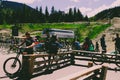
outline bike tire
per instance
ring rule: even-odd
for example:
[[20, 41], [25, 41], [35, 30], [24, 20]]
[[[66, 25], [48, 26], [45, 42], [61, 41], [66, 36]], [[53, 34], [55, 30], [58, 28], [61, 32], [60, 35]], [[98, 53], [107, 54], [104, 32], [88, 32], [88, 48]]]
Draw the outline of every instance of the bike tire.
[[[9, 58], [4, 62], [3, 67], [4, 72], [8, 75], [14, 75], [18, 73], [21, 69], [22, 67], [21, 68], [21, 63], [19, 59], [15, 57], [10, 57], [12, 58]], [[18, 64], [17, 68], [18, 67], [16, 71], [14, 70], [11, 68], [13, 68], [12, 65], [13, 64], [7, 64], [11, 61], [15, 61], [15, 59], [17, 64]], [[9, 67], [11, 69], [13, 70], [11, 71], [15, 71], [14, 72], [10, 72], [7, 68]], [[10, 65], [11, 66], [9, 66], [9, 65]], [[16, 67], [16, 66], [15, 65], [15, 67]]]
[[103, 56], [101, 55], [93, 55], [92, 58], [93, 63], [97, 65], [100, 65], [104, 63], [103, 58]]

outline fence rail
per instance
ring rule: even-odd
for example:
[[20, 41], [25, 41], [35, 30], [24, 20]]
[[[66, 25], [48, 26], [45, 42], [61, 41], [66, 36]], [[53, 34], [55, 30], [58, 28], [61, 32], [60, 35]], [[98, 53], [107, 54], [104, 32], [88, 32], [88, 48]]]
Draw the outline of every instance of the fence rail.
[[[85, 76], [88, 76], [83, 79], [84, 80], [105, 80], [106, 79], [107, 67], [108, 66], [96, 65], [98, 66], [94, 66], [90, 68], [85, 69], [76, 73], [69, 75], [63, 78], [57, 79], [60, 80], [76, 80], [81, 78]], [[99, 76], [98, 77], [98, 75], [99, 75]]]
[[[52, 70], [53, 70], [66, 66], [70, 65], [74, 62], [70, 59], [72, 58], [71, 54], [72, 55], [70, 51], [70, 53], [68, 52], [64, 53], [60, 53], [56, 55], [51, 55], [52, 58], [49, 60], [49, 55], [47, 54], [38, 54], [32, 55], [28, 54], [30, 55], [25, 55], [24, 54], [22, 63], [23, 67], [22, 66], [23, 73], [27, 74], [28, 77], [33, 75], [37, 73], [40, 73], [45, 72], [49, 67], [51, 71]], [[50, 61], [50, 65], [49, 63]]]
[[[75, 64], [75, 60], [79, 60], [80, 59], [75, 57], [83, 56], [91, 58], [91, 55], [88, 54], [99, 54], [99, 55], [102, 53], [98, 52], [83, 51], [79, 50], [73, 50], [73, 51], [62, 53], [60, 53], [56, 55], [51, 55], [51, 57], [53, 58], [49, 59], [50, 55], [48, 54], [43, 54], [25, 55], [23, 56], [22, 65], [22, 71], [25, 75], [25, 77], [30, 77], [34, 75], [39, 73], [43, 73], [49, 70], [55, 70], [66, 66], [73, 65]], [[81, 71], [80, 71], [79, 75], [72, 75], [71, 79], [65, 79], [68, 80], [76, 80], [76, 79], [86, 75], [89, 74], [91, 75], [89, 77], [88, 75], [86, 79], [83, 80], [87, 80], [88, 79], [87, 78], [91, 79], [92, 79], [96, 78], [101, 80], [105, 80], [106, 73], [107, 71], [107, 67], [103, 66], [94, 66], [96, 67], [89, 68], [85, 70]], [[101, 76], [99, 77], [95, 76], [97, 75]], [[84, 55], [82, 54], [81, 56], [81, 53], [84, 53]], [[63, 79], [61, 80], [66, 80], [64, 79]], [[92, 76], [91, 74], [92, 72]], [[88, 55], [85, 55], [86, 54]]]

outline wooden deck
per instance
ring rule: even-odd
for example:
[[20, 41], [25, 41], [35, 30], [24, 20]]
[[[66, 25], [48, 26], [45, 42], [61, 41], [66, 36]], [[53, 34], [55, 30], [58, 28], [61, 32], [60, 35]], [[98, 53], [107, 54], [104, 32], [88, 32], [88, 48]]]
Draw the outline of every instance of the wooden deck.
[[[68, 67], [63, 68], [55, 71], [51, 74], [48, 74], [35, 77], [30, 80], [59, 80], [74, 73], [78, 73], [85, 69], [89, 68], [87, 67], [86, 67], [88, 63], [88, 61], [78, 61], [76, 62], [81, 64], [82, 65], [78, 65], [76, 66], [72, 65]], [[120, 80], [119, 78], [120, 74], [120, 71], [110, 70], [107, 71], [106, 80]], [[113, 69], [117, 67], [116, 65], [112, 64], [106, 64], [104, 65], [108, 65], [108, 67]], [[84, 80], [82, 79], [77, 79], [80, 80]]]
[[[35, 76], [30, 80], [59, 80], [74, 73], [78, 73], [82, 71], [83, 70], [89, 68], [87, 66], [89, 61], [77, 60], [74, 62], [78, 64], [76, 65], [72, 65], [59, 69], [54, 71], [50, 74], [44, 74]], [[110, 63], [105, 63], [103, 64], [108, 65], [109, 69], [110, 69], [112, 70], [108, 70], [107, 73], [106, 80], [120, 80], [119, 78], [120, 74], [120, 68], [119, 68], [114, 64], [112, 63], [108, 64]], [[15, 56], [15, 54], [11, 54], [9, 55], [5, 54], [1, 54], [3, 53], [2, 50], [4, 49], [0, 49], [1, 50], [0, 59], [3, 61], [0, 61], [1, 66], [0, 67], [0, 73], [1, 71], [0, 76], [0, 80], [14, 80], [9, 78], [8, 78], [3, 71], [3, 64], [6, 59], [10, 57]], [[81, 78], [80, 80], [82, 80]]]
[[[83, 70], [89, 68], [87, 67], [86, 67], [88, 63], [88, 61], [78, 61], [76, 62], [82, 65], [75, 65], [77, 66], [72, 65], [61, 69], [57, 70], [50, 74], [45, 74], [37, 76], [31, 79], [32, 80], [57, 80], [66, 76], [68, 76], [74, 73], [77, 73]], [[120, 71], [110, 70], [108, 70], [107, 73], [106, 80], [120, 80], [119, 78], [120, 74]], [[0, 80], [13, 80], [9, 78], [8, 78], [3, 71], [3, 69], [1, 65], [0, 67], [0, 78], [1, 76]], [[4, 60], [7, 58], [6, 55], [2, 55], [4, 56], [0, 56], [0, 58], [2, 61], [0, 63], [2, 65]], [[109, 67], [113, 69], [117, 68], [118, 67], [114, 64], [107, 64], [108, 66]]]

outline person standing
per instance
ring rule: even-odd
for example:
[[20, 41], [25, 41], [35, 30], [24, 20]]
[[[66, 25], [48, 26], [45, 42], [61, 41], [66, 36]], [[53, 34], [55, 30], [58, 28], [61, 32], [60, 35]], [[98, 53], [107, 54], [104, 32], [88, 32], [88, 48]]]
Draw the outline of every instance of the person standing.
[[28, 54], [33, 54], [33, 48], [35, 45], [33, 38], [31, 37], [29, 32], [26, 32], [25, 35], [25, 37], [21, 44], [19, 46], [23, 45], [24, 43], [25, 45], [26, 46], [24, 51], [23, 54], [23, 55]]
[[72, 44], [73, 48], [73, 49], [78, 50], [82, 49], [81, 48], [80, 43], [81, 42], [77, 39], [73, 41], [73, 46]]
[[82, 49], [86, 51], [89, 51], [90, 43], [90, 38], [88, 37], [86, 37], [84, 43], [83, 41]]
[[94, 49], [94, 45], [91, 39], [90, 40], [89, 44], [90, 42], [89, 47], [89, 51], [96, 51]]
[[115, 50], [117, 50], [120, 54], [120, 38], [118, 33], [116, 33], [116, 38], [113, 39], [114, 42], [115, 40]]
[[[46, 44], [47, 48], [46, 46], [47, 50], [46, 48], [48, 55], [48, 64], [47, 68], [45, 72], [47, 73], [51, 73], [53, 70], [51, 69], [52, 61], [51, 63], [52, 56], [54, 60], [56, 55], [57, 55], [58, 51], [59, 48], [63, 46], [58, 42], [57, 35], [55, 34], [53, 34], [51, 38], [50, 36], [50, 38]], [[55, 63], [58, 64], [58, 62]]]
[[104, 33], [100, 39], [101, 47], [102, 49], [102, 53], [106, 53], [107, 52], [106, 47], [107, 47], [106, 44], [105, 39], [106, 35]]
[[101, 51], [99, 49], [99, 44], [97, 40], [95, 46], [95, 51], [97, 52]]
[[[24, 50], [22, 54], [25, 55], [29, 54], [33, 54], [33, 47], [35, 46], [34, 39], [31, 37], [29, 32], [26, 32], [25, 34], [25, 38], [24, 36], [23, 41], [17, 46], [23, 46], [21, 45], [25, 44], [25, 46]], [[20, 71], [20, 75], [19, 75], [17, 80], [30, 80], [31, 77], [30, 77], [28, 73], [27, 73], [23, 71], [27, 69], [23, 69]], [[23, 66], [29, 65], [29, 63], [24, 63], [27, 64]]]

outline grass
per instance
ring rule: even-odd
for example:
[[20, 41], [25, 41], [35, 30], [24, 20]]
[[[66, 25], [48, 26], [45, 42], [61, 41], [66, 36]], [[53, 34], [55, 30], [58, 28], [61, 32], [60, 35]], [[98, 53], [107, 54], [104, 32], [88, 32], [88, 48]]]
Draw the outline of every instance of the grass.
[[[26, 24], [21, 24], [19, 25], [20, 27], [19, 31], [23, 33], [25, 33], [27, 31], [31, 32], [36, 31], [41, 31], [45, 28], [52, 28], [63, 29], [67, 29], [74, 30], [75, 34], [80, 41], [83, 41], [86, 36], [90, 37], [91, 39], [96, 38], [98, 34], [99, 34], [103, 31], [108, 27], [112, 25], [107, 24], [93, 23], [89, 24], [91, 25], [86, 25], [86, 23], [43, 23], [39, 24], [25, 23]], [[11, 29], [12, 25], [4, 24], [5, 25], [0, 25], [0, 29]], [[35, 33], [37, 34], [33, 34], [36, 35], [42, 35], [39, 33]]]
[[110, 24], [103, 24], [101, 25], [96, 25], [92, 27], [88, 34], [88, 35], [91, 39], [96, 38], [98, 34], [99, 34], [110, 26]]

